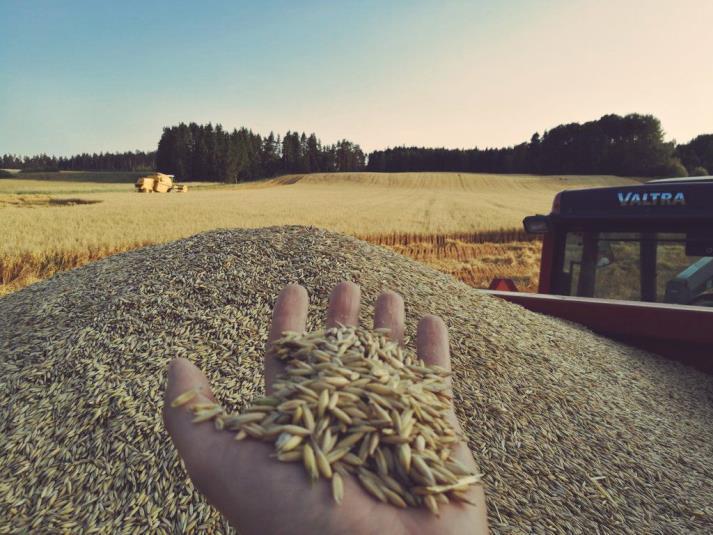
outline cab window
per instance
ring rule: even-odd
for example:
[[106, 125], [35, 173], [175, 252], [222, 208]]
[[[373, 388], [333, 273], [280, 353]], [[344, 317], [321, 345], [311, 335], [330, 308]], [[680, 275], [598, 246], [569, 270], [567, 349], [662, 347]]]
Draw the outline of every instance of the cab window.
[[560, 294], [587, 297], [713, 306], [713, 256], [708, 256], [710, 237], [682, 233], [628, 232], [568, 232], [565, 237], [561, 256], [562, 262], [555, 281], [555, 291]]

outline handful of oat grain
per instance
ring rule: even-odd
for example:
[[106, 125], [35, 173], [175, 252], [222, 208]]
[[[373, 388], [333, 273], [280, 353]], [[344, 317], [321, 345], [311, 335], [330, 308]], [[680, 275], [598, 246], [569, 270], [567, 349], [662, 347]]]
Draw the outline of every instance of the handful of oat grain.
[[[380, 329], [373, 331], [351, 327], [339, 327], [307, 334], [287, 332], [271, 346], [270, 355], [286, 363], [286, 372], [273, 384], [274, 394], [256, 400], [238, 414], [225, 414], [219, 406], [194, 405], [195, 423], [213, 419], [217, 428], [237, 432], [236, 441], [249, 437], [275, 444], [275, 457], [282, 462], [302, 462], [312, 482], [322, 477], [331, 481], [334, 500], [340, 504], [343, 497], [343, 477], [356, 476], [365, 490], [381, 501], [401, 508], [424, 506], [437, 515], [439, 505], [454, 500], [470, 503], [466, 495], [467, 489], [480, 481], [480, 475], [472, 473], [451, 455], [453, 446], [459, 439], [446, 417], [450, 404], [449, 388], [445, 380], [450, 372], [438, 366], [429, 366], [386, 337], [388, 330]], [[174, 400], [174, 406], [186, 403], [196, 394], [189, 391]]]

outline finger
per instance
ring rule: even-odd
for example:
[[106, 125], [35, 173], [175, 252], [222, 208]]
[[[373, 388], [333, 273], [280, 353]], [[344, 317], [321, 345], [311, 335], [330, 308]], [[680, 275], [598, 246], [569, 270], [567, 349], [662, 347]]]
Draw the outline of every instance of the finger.
[[[273, 311], [271, 326], [268, 341], [268, 347], [273, 342], [281, 337], [284, 331], [304, 332], [306, 324], [309, 300], [307, 292], [303, 287], [297, 284], [290, 284], [283, 289], [277, 299]], [[279, 360], [271, 356], [266, 352], [265, 361], [265, 385], [269, 394], [272, 390], [271, 386], [275, 379], [283, 371], [283, 365]]]
[[[451, 365], [447, 326], [440, 317], [429, 315], [422, 317], [417, 329], [417, 354], [427, 365], [436, 365], [451, 371]], [[453, 455], [464, 464], [477, 473], [478, 469], [470, 450], [465, 442], [459, 442], [454, 446]], [[451, 406], [446, 416], [456, 432], [462, 434], [463, 432], [451, 402]], [[447, 383], [451, 385], [451, 378], [447, 377]], [[449, 395], [453, 396], [452, 389], [449, 388]], [[482, 499], [482, 488], [481, 490], [479, 500]]]
[[[169, 364], [163, 411], [164, 422], [169, 434], [194, 481], [200, 481], [202, 474], [209, 473], [214, 460], [211, 454], [226, 440], [227, 434], [218, 433], [210, 421], [198, 424], [192, 422], [193, 414], [189, 409], [197, 403], [215, 402], [208, 381], [202, 372], [186, 359], [176, 358]], [[180, 395], [194, 388], [199, 389], [199, 394], [187, 403], [177, 407], [172, 407], [171, 403]]]
[[[447, 327], [440, 317], [431, 315], [427, 315], [421, 319], [417, 328], [417, 355], [428, 365], [437, 365], [449, 371], [451, 370], [451, 365]], [[448, 416], [449, 420], [456, 430], [460, 430], [460, 426], [452, 408]], [[451, 379], [449, 376], [446, 380], [451, 387]], [[449, 393], [452, 398], [452, 391], [449, 387]]]
[[330, 299], [327, 316], [327, 328], [335, 327], [339, 324], [347, 326], [358, 326], [361, 290], [359, 286], [351, 282], [342, 282], [335, 286], [330, 296]]
[[447, 328], [441, 317], [430, 315], [426, 315], [420, 321], [417, 328], [417, 354], [427, 365], [437, 365], [448, 370], [451, 370], [448, 336]]
[[378, 298], [375, 306], [374, 329], [385, 328], [390, 329], [390, 338], [400, 344], [403, 340], [405, 317], [405, 311], [403, 298], [397, 292], [388, 291], [381, 294]]
[[[426, 315], [420, 321], [417, 328], [417, 355], [428, 365], [436, 365], [449, 371], [451, 370], [451, 365], [447, 327], [440, 317], [432, 315]], [[449, 375], [446, 380], [449, 386], [451, 386], [451, 379]], [[450, 388], [449, 393], [452, 397], [452, 392]]]

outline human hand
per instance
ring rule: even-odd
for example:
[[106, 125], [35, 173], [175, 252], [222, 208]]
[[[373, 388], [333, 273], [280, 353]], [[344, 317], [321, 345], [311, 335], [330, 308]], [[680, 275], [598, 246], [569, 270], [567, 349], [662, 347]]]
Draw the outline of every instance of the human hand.
[[[479, 534], [488, 532], [485, 500], [482, 485], [471, 486], [467, 495], [474, 505], [464, 503], [441, 505], [439, 518], [425, 509], [402, 509], [374, 500], [353, 478], [345, 478], [343, 503], [337, 506], [333, 501], [330, 485], [320, 482], [311, 487], [302, 466], [295, 463], [282, 463], [270, 458], [274, 445], [252, 440], [235, 441], [232, 434], [216, 430], [211, 421], [196, 425], [188, 408], [197, 403], [216, 402], [206, 378], [201, 371], [185, 359], [174, 359], [169, 366], [164, 408], [165, 424], [195, 486], [242, 534], [265, 533], [275, 534], [352, 533], [424, 534], [468, 533]], [[298, 285], [289, 285], [280, 294], [274, 308], [268, 344], [280, 337], [283, 331], [304, 332], [307, 318], [308, 298], [306, 290]], [[426, 363], [450, 369], [450, 361], [447, 329], [442, 319], [426, 315], [419, 323], [417, 333], [417, 353]], [[360, 288], [352, 283], [340, 283], [331, 293], [326, 326], [359, 324]], [[387, 292], [379, 296], [375, 309], [374, 328], [389, 328], [393, 339], [402, 342], [405, 317], [403, 300], [397, 293]], [[282, 363], [272, 358], [265, 358], [265, 378], [267, 392], [281, 371]], [[453, 456], [477, 473], [476, 464], [466, 444], [460, 443], [455, 446]], [[201, 386], [200, 394], [185, 406], [171, 409], [170, 402], [183, 392]], [[449, 418], [457, 433], [462, 431], [451, 408]]]

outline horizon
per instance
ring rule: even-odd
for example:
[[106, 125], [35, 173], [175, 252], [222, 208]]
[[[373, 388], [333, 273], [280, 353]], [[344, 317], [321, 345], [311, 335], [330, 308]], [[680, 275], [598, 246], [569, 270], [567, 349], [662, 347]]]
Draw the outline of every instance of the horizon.
[[462, 148], [510, 147], [559, 124], [595, 120], [606, 114], [648, 113], [660, 119], [666, 139], [684, 143], [697, 135], [713, 132], [713, 107], [706, 104], [713, 91], [713, 75], [700, 67], [707, 65], [706, 25], [713, 17], [713, 4], [702, 0], [686, 0], [678, 3], [634, 1], [628, 3], [556, 0], [544, 8], [520, 1], [508, 6], [482, 1], [472, 3], [396, 2], [385, 7], [375, 2], [345, 5], [312, 2], [306, 8], [279, 1], [258, 6], [216, 2], [205, 8], [181, 2], [100, 6], [84, 0], [61, 6], [10, 1], [0, 6], [0, 27], [8, 45], [0, 48], [0, 103], [0, 153], [27, 155], [43, 153], [59, 156], [88, 153], [155, 150], [163, 128], [184, 122], [221, 124], [227, 129], [246, 127], [262, 135], [295, 131], [314, 132], [326, 145], [345, 138], [358, 144], [367, 152], [399, 146]]

